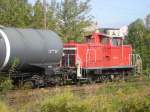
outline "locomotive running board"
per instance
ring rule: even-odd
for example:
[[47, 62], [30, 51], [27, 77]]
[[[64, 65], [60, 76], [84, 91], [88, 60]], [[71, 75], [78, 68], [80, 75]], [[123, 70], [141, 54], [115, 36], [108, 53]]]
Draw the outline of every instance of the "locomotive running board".
[[83, 68], [84, 69], [117, 69], [130, 68], [134, 68], [134, 66], [114, 66], [110, 67], [95, 67]]

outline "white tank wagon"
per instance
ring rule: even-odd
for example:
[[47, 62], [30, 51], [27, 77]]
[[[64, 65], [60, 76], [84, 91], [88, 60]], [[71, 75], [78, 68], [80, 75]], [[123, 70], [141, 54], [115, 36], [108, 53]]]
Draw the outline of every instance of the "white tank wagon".
[[5, 27], [1, 27], [0, 30], [0, 70], [3, 71], [7, 71], [10, 69], [11, 65], [11, 64], [14, 60], [15, 59], [19, 60], [19, 64], [18, 69], [21, 70], [26, 70], [30, 71], [35, 70], [36, 66], [39, 70], [39, 68], [43, 68], [47, 69], [51, 65], [59, 63], [62, 56], [63, 50], [63, 44], [59, 36], [55, 33], [49, 30], [45, 30], [25, 29], [11, 28]]

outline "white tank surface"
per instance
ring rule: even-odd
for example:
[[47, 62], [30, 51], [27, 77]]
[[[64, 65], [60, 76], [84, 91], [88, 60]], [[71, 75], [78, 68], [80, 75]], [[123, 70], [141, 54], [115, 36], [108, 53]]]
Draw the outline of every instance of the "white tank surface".
[[46, 66], [50, 66], [54, 64], [59, 63], [62, 56], [63, 48], [63, 44], [60, 37], [55, 33], [52, 31], [48, 30], [44, 30], [26, 29], [22, 29], [5, 27], [1, 27], [0, 30], [0, 70], [3, 71], [7, 71], [10, 67], [14, 59], [18, 59], [19, 61], [19, 67], [22, 68], [25, 66], [29, 66], [30, 65], [42, 67]]

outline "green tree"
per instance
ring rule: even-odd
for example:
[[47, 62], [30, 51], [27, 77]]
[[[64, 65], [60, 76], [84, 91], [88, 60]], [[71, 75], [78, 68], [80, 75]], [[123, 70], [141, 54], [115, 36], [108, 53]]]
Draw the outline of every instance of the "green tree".
[[[85, 28], [91, 24], [91, 16], [89, 16], [90, 7], [89, 4], [90, 0], [84, 0], [86, 1], [78, 0], [62, 0], [62, 2], [55, 0], [50, 0], [44, 5], [42, 1], [41, 0], [37, 0], [35, 4], [33, 6], [26, 1], [28, 0], [1, 0], [0, 7], [0, 23], [1, 25], [15, 27], [26, 28], [30, 27], [31, 28], [44, 29], [46, 24], [47, 29], [50, 29], [56, 32], [67, 41], [69, 40], [82, 41], [82, 39], [84, 32], [84, 28]], [[46, 23], [45, 21], [44, 14], [46, 14]]]
[[41, 0], [37, 0], [34, 6], [33, 7], [33, 11], [32, 22], [31, 27], [36, 28], [44, 28], [44, 15], [43, 4], [39, 1]]
[[[51, 0], [51, 1], [50, 3], [46, 3], [45, 5], [39, 0], [37, 0], [34, 6], [33, 5], [33, 9], [32, 22], [31, 27], [41, 29], [45, 29], [45, 23], [47, 28], [48, 29], [52, 29], [50, 30], [56, 31], [57, 24], [56, 9], [55, 11], [57, 2], [55, 0]], [[46, 13], [46, 22], [45, 19], [44, 14]], [[47, 8], [46, 9], [46, 10], [43, 9]]]
[[0, 24], [6, 26], [16, 27], [20, 27], [24, 28], [29, 26], [31, 21], [30, 22], [31, 18], [31, 5], [26, 2], [23, 0], [1, 0], [0, 7]]
[[57, 0], [50, 0], [50, 2], [51, 3], [47, 4], [47, 14], [46, 12], [47, 18], [47, 28], [56, 32], [57, 32], [57, 31], [59, 27], [57, 14], [58, 4]]
[[150, 72], [150, 29], [146, 29], [144, 36], [142, 50], [143, 50], [142, 54], [143, 52], [142, 56], [143, 62], [143, 66], [146, 71], [148, 71], [148, 75]]
[[144, 36], [145, 32], [145, 28], [143, 20], [139, 19], [137, 19], [137, 20], [130, 24], [129, 27], [128, 35], [127, 39], [130, 44], [132, 44], [133, 48], [134, 48], [134, 52], [136, 53], [140, 53], [142, 56], [142, 43]]
[[71, 40], [80, 41], [83, 39], [81, 38], [83, 35], [84, 30], [82, 29], [90, 25], [91, 16], [88, 15], [88, 14], [90, 10], [89, 2], [90, 2], [89, 0], [85, 0], [84, 2], [80, 0], [63, 0], [59, 5], [59, 9], [57, 15], [58, 15], [58, 19], [59, 29], [58, 28], [59, 33], [63, 38], [64, 36], [64, 40], [66, 41]]
[[129, 29], [127, 39], [128, 43], [132, 44], [134, 53], [136, 53], [140, 54], [141, 57], [143, 62], [143, 68], [144, 70], [148, 70], [148, 69], [150, 66], [150, 59], [149, 61], [150, 57], [150, 29], [146, 27], [147, 25], [146, 21], [144, 25], [144, 21], [140, 19], [138, 19], [129, 25]]

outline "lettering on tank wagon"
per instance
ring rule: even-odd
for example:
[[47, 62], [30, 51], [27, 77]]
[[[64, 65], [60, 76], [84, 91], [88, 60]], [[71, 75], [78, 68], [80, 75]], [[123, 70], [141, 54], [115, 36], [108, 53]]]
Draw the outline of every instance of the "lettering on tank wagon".
[[58, 52], [58, 50], [54, 49], [50, 49], [49, 51], [48, 49], [48, 54], [57, 54]]

